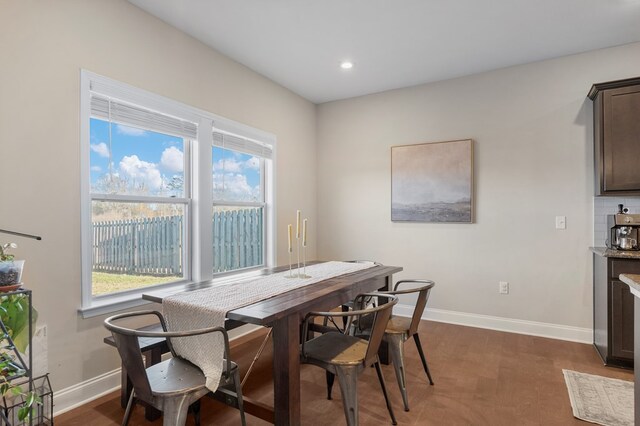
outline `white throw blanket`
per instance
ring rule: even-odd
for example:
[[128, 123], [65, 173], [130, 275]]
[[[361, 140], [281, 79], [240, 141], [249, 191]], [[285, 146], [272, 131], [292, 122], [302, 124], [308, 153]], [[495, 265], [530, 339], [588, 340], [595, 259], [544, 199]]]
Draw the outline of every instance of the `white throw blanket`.
[[[301, 287], [334, 277], [373, 267], [374, 263], [357, 263], [333, 261], [307, 266], [306, 273], [312, 278], [286, 278], [290, 271], [282, 272], [227, 285], [176, 294], [163, 298], [163, 310], [170, 331], [185, 331], [217, 326], [223, 327], [227, 312]], [[204, 335], [171, 340], [176, 353], [200, 367], [206, 377], [206, 387], [212, 391], [217, 389], [223, 369], [224, 343], [221, 333], [211, 333]]]

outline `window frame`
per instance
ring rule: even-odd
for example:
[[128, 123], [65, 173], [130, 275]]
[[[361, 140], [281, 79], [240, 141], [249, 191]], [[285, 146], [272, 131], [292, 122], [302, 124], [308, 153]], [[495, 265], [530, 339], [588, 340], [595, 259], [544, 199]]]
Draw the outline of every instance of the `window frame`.
[[[193, 107], [153, 93], [99, 75], [86, 70], [80, 70], [80, 88], [81, 198], [81, 305], [78, 311], [86, 318], [148, 303], [139, 296], [143, 293], [158, 289], [179, 291], [192, 283], [207, 281], [223, 284], [241, 278], [259, 274], [262, 270], [276, 265], [275, 204], [275, 183], [276, 141], [275, 135]], [[186, 140], [185, 147], [185, 191], [183, 198], [105, 194], [91, 194], [90, 165], [90, 143], [91, 91], [197, 124], [197, 138]], [[92, 296], [92, 257], [91, 204], [95, 201], [154, 202], [185, 204], [185, 210], [184, 269], [184, 280], [102, 295]], [[273, 152], [270, 161], [260, 157], [262, 174], [261, 189], [263, 195], [264, 214], [263, 266], [213, 274], [213, 233], [211, 217], [214, 204], [212, 186], [212, 163], [213, 131], [219, 130], [262, 142], [271, 146]]]
[[[214, 198], [212, 193], [212, 208], [219, 207], [260, 207], [263, 209], [262, 218], [264, 225], [262, 231], [262, 242], [263, 240], [262, 255], [263, 263], [259, 265], [241, 268], [233, 270], [220, 272], [216, 272], [212, 269], [214, 277], [224, 277], [244, 272], [248, 272], [265, 269], [268, 266], [267, 259], [268, 252], [267, 247], [267, 223], [268, 219], [267, 204], [267, 189], [270, 185], [265, 181], [269, 164], [272, 159], [267, 159], [258, 156], [260, 164], [260, 191], [261, 201], [236, 201], [223, 199], [219, 201]], [[241, 153], [237, 151], [230, 148], [222, 148], [229, 151]], [[212, 145], [212, 150], [217, 147]], [[220, 132], [219, 128], [214, 130]]]

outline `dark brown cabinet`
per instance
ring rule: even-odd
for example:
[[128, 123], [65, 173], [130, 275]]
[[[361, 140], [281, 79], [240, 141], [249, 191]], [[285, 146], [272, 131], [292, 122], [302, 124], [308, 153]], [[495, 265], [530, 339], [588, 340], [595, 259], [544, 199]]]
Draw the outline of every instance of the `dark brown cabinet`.
[[593, 100], [594, 122], [594, 139], [596, 175], [596, 195], [640, 195], [640, 77], [629, 79], [596, 84], [590, 90], [588, 97]]
[[634, 362], [634, 297], [631, 293], [628, 286], [617, 279], [623, 273], [634, 274], [640, 273], [640, 260], [635, 260], [606, 257], [594, 254], [594, 345], [606, 365], [633, 368]]

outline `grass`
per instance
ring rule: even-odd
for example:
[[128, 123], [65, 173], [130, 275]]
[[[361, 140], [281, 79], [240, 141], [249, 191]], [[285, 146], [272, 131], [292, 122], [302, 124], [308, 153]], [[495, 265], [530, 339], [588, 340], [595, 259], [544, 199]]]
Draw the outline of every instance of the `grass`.
[[162, 276], [162, 277], [147, 275], [139, 275], [117, 274], [98, 272], [92, 272], [92, 294], [95, 296], [144, 287], [157, 284], [172, 282], [181, 279], [181, 276]]

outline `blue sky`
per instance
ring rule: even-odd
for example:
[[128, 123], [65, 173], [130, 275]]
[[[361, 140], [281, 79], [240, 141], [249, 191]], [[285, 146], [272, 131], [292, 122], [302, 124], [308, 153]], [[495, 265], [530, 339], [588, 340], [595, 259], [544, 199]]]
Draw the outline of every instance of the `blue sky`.
[[[122, 194], [168, 195], [183, 196], [181, 189], [175, 185], [184, 178], [184, 144], [181, 138], [117, 124], [111, 123], [111, 142], [109, 136], [109, 122], [97, 119], [91, 119], [90, 134], [90, 152], [91, 184], [93, 192], [113, 192], [113, 186], [108, 190], [103, 182], [109, 182], [109, 157], [112, 162], [111, 171], [115, 182], [122, 182], [116, 192]], [[260, 196], [260, 161], [255, 157], [214, 147], [212, 153], [214, 197], [232, 201], [258, 201]]]

